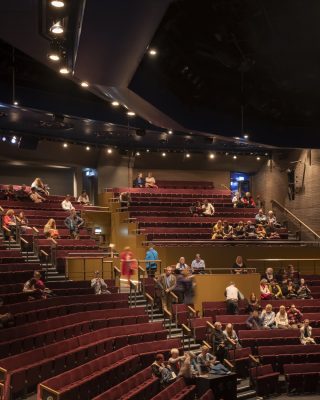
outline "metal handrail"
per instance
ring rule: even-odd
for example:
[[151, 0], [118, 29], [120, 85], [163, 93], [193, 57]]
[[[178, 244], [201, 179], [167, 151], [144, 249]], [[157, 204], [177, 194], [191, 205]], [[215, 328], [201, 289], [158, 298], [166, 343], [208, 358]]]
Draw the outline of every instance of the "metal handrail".
[[302, 226], [306, 228], [307, 230], [315, 236], [315, 238], [319, 240], [320, 239], [320, 235], [319, 235], [312, 229], [302, 221], [288, 209], [276, 200], [271, 200], [271, 204], [275, 204], [280, 208], [286, 213], [288, 214], [300, 224], [300, 228]]
[[132, 307], [132, 290], [134, 293], [134, 307], [136, 307], [137, 301], [137, 285], [131, 280], [129, 281], [130, 287], [130, 307]]
[[164, 322], [164, 324], [166, 320], [168, 317], [169, 325], [169, 336], [171, 339], [171, 330], [172, 326], [171, 328], [172, 320], [172, 314], [168, 309], [164, 308], [163, 307]]
[[191, 342], [191, 336], [192, 332], [191, 329], [184, 324], [181, 325], [182, 329], [182, 334], [183, 342], [184, 344], [185, 335], [188, 339], [188, 349], [190, 352]]
[[[205, 268], [204, 272], [206, 273], [213, 274], [217, 271], [224, 271], [228, 272], [232, 274], [233, 273], [235, 269], [233, 268]], [[243, 270], [247, 273], [256, 273], [256, 268], [247, 267]], [[249, 261], [251, 260], [246, 260]]]
[[29, 259], [29, 242], [23, 238], [21, 236], [20, 239], [20, 245], [22, 248], [21, 243], [21, 242], [25, 244], [26, 245], [27, 261], [28, 263]]
[[146, 311], [148, 311], [148, 302], [151, 306], [151, 322], [153, 322], [154, 314], [153, 316], [154, 312], [154, 300], [152, 296], [147, 293], [143, 294], [145, 295], [146, 301]]
[[48, 252], [47, 254], [44, 250], [40, 250], [40, 254], [44, 255], [46, 261], [45, 276], [45, 280], [47, 279], [48, 271], [48, 256], [49, 258]]

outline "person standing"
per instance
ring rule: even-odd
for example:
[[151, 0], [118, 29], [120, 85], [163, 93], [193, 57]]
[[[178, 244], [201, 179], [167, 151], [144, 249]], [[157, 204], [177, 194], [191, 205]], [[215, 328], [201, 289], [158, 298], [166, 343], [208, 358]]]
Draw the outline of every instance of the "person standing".
[[194, 293], [195, 285], [194, 278], [191, 274], [189, 269], [186, 269], [182, 271], [181, 275], [182, 275], [179, 280], [182, 290], [183, 296], [183, 300], [184, 304], [189, 305], [193, 305]]
[[146, 269], [148, 276], [152, 277], [154, 276], [156, 271], [157, 271], [157, 264], [154, 260], [158, 260], [158, 253], [154, 248], [153, 244], [151, 243], [150, 242], [149, 248], [146, 253], [145, 260], [151, 261], [150, 262], [146, 263]]
[[172, 310], [172, 299], [171, 292], [175, 289], [176, 285], [176, 278], [172, 273], [172, 269], [171, 267], [167, 267], [164, 273], [160, 275], [157, 281], [159, 286], [161, 290], [161, 297], [162, 309], [166, 309], [171, 312]]
[[130, 279], [133, 274], [133, 271], [137, 269], [137, 261], [134, 256], [129, 246], [126, 246], [120, 255], [121, 265], [121, 272], [127, 279], [128, 284], [130, 287]]
[[225, 290], [225, 294], [227, 306], [227, 310], [228, 314], [239, 314], [238, 303], [241, 297], [240, 293], [234, 282], [230, 282], [230, 284]]

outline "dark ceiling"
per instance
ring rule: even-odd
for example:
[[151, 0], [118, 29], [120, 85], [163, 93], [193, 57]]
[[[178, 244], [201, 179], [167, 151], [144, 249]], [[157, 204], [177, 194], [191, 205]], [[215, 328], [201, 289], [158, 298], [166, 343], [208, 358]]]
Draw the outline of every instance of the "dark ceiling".
[[[97, 120], [96, 124], [107, 122], [119, 128], [118, 146], [126, 145], [126, 135], [120, 136], [126, 126], [153, 132], [145, 146], [157, 148], [160, 142], [168, 147], [186, 147], [201, 150], [204, 142], [208, 149], [215, 149], [209, 137], [215, 135], [225, 136], [228, 149], [237, 146], [233, 138], [248, 134], [253, 142], [286, 147], [320, 147], [317, 131], [320, 121], [320, 77], [318, 73], [320, 66], [320, 3], [316, 0], [291, 0], [135, 0], [109, 0], [67, 1], [68, 23], [66, 50], [73, 73], [68, 79], [60, 76], [46, 57], [49, 46], [48, 35], [44, 35], [43, 26], [48, 24], [47, 1], [24, 0], [22, 7], [20, 0], [0, 1], [0, 39], [0, 101], [8, 104], [12, 102], [12, 60], [14, 46], [15, 96], [28, 113], [29, 107], [37, 110], [43, 121], [47, 112]], [[30, 131], [28, 120], [33, 121], [35, 111], [23, 115], [12, 109], [22, 117], [15, 121], [4, 116], [0, 120], [0, 128]], [[78, 124], [76, 139], [100, 142], [94, 135], [89, 138], [84, 124]], [[162, 141], [163, 130], [176, 131], [177, 140]], [[147, 53], [148, 45], [158, 50], [157, 57], [150, 57]], [[80, 80], [88, 80], [91, 87], [84, 91], [79, 85]], [[126, 117], [126, 109], [134, 110], [138, 116], [130, 120]], [[123, 106], [118, 109], [110, 107], [110, 100], [118, 100]], [[34, 134], [45, 134], [36, 130]]]

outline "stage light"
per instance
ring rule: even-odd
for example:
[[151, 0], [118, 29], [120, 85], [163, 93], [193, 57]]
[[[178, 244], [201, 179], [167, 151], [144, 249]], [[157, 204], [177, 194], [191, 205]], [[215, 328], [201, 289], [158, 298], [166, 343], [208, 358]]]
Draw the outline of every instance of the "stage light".
[[188, 153], [186, 153], [186, 158], [190, 158], [190, 154]]
[[63, 147], [66, 148], [68, 147], [68, 144], [67, 143], [63, 143]]
[[56, 52], [52, 51], [52, 52], [48, 54], [48, 57], [50, 60], [55, 62], [60, 60], [60, 55]]
[[69, 74], [70, 72], [70, 70], [65, 66], [64, 66], [60, 68], [59, 72], [64, 75]]
[[112, 149], [110, 148], [108, 148], [107, 151], [108, 154], [112, 154]]
[[224, 154], [227, 156], [230, 154], [227, 152]]
[[11, 139], [11, 143], [14, 144], [15, 144], [17, 140], [16, 137], [17, 136], [13, 136]]
[[136, 152], [135, 156], [136, 154], [136, 156], [140, 156], [140, 152]]
[[173, 133], [172, 129], [171, 131], [170, 129], [168, 132], [169, 135], [172, 135]]
[[54, 0], [50, 2], [52, 6], [56, 8], [60, 8], [64, 7], [65, 3], [62, 1], [56, 0]]
[[256, 159], [257, 160], [259, 161], [260, 159], [259, 155]]
[[57, 22], [50, 28], [50, 32], [57, 35], [60, 35], [64, 33], [64, 29], [63, 26], [62, 26], [60, 21]]
[[162, 157], [166, 157], [166, 153], [164, 151], [162, 154]]
[[81, 86], [84, 87], [89, 87], [89, 83], [85, 81], [83, 81], [82, 83], [81, 81]]
[[120, 104], [118, 101], [114, 101], [110, 104], [112, 104], [112, 106], [118, 107]]
[[233, 159], [237, 159], [237, 156], [235, 155], [234, 154]]
[[148, 149], [146, 149], [146, 152], [149, 153], [151, 151]]
[[129, 116], [135, 116], [135, 113], [132, 111], [128, 111], [127, 114]]
[[216, 156], [212, 153], [209, 155], [210, 159], [214, 159], [215, 157]]
[[16, 101], [14, 101], [13, 105], [14, 104], [16, 107], [19, 103]]
[[244, 139], [248, 139], [249, 137], [249, 135], [245, 134], [244, 137]]
[[157, 51], [154, 49], [150, 49], [149, 51], [149, 55], [153, 56], [157, 55]]
[[7, 140], [5, 136], [3, 136], [2, 139], [3, 143], [4, 142]]
[[90, 147], [88, 146], [86, 146], [86, 150], [89, 151], [90, 149]]

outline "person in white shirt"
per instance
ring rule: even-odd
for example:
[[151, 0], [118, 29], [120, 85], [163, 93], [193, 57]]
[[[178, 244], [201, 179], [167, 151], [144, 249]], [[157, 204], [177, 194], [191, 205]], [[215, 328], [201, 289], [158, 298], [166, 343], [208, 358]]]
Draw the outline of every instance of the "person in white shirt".
[[75, 210], [75, 209], [72, 204], [70, 200], [70, 198], [71, 198], [69, 194], [68, 194], [62, 202], [61, 205], [63, 210], [68, 211], [70, 211]]
[[78, 198], [78, 203], [84, 204], [85, 205], [89, 205], [90, 203], [89, 197], [87, 193], [85, 192], [87, 191], [82, 191], [81, 195]]
[[276, 325], [277, 328], [284, 329], [288, 329], [290, 328], [287, 313], [284, 305], [281, 305], [279, 309], [279, 311], [276, 315], [275, 319]]
[[150, 171], [145, 179], [145, 187], [148, 188], [158, 188], [157, 184], [156, 186], [156, 181], [154, 177], [153, 177], [151, 172]]
[[204, 273], [205, 267], [205, 261], [202, 259], [201, 258], [200, 254], [196, 254], [195, 259], [192, 261], [191, 266], [192, 273]]
[[179, 272], [185, 269], [189, 269], [189, 267], [187, 263], [186, 265], [185, 257], [180, 257], [179, 261], [176, 265], [176, 271], [180, 271]]
[[225, 294], [227, 306], [227, 313], [232, 315], [237, 314], [239, 313], [238, 304], [238, 302], [241, 296], [239, 291], [234, 282], [230, 282], [230, 284], [225, 290]]
[[213, 216], [215, 212], [215, 210], [213, 204], [211, 203], [206, 199], [203, 204], [202, 207], [202, 214], [205, 216]]
[[94, 288], [95, 294], [99, 295], [100, 294], [110, 294], [110, 293], [107, 289], [107, 285], [103, 279], [101, 278], [100, 277], [100, 273], [99, 271], [95, 271], [95, 276], [91, 281], [91, 287]]
[[272, 305], [271, 304], [267, 304], [265, 308], [261, 313], [261, 318], [263, 318], [263, 326], [267, 329], [271, 329], [276, 327], [275, 322], [275, 313], [272, 309]]

